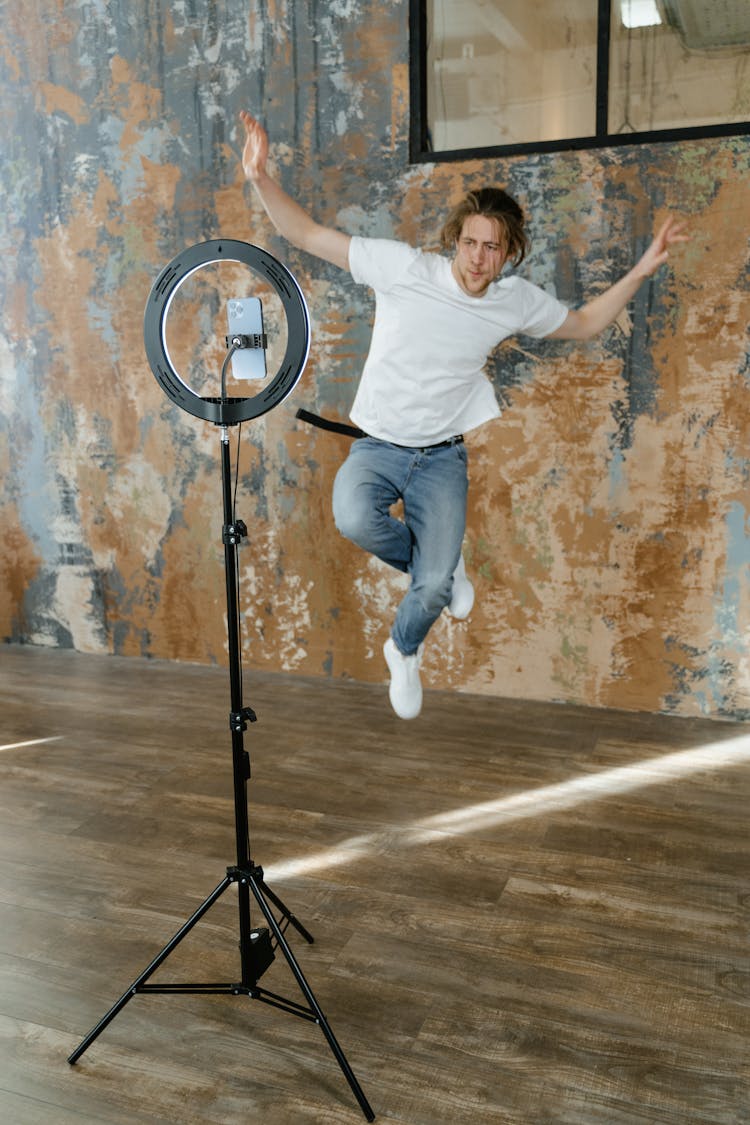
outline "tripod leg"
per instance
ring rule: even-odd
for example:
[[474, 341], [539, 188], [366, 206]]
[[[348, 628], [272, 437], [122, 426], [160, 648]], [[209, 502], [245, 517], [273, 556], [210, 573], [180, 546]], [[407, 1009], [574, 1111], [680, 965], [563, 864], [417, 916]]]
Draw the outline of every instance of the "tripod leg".
[[162, 963], [230, 885], [232, 881], [227, 877], [222, 881], [147, 967], [132, 983], [125, 992], [89, 1033], [74, 1052], [69, 1056], [68, 1061], [71, 1065], [75, 1063], [91, 1044], [139, 990], [142, 985]]
[[267, 885], [263, 879], [256, 877], [258, 885], [263, 892], [274, 904], [289, 922], [306, 941], [310, 944], [314, 944], [314, 938], [306, 928], [288, 909], [282, 901]]
[[254, 875], [249, 875], [247, 880], [251, 890], [283, 953], [293, 975], [318, 1023], [321, 1028], [338, 1063], [368, 1122], [374, 1121], [375, 1115], [339, 1044], [301, 970], [271, 910], [265, 900], [261, 887], [266, 889], [261, 879], [260, 884]]

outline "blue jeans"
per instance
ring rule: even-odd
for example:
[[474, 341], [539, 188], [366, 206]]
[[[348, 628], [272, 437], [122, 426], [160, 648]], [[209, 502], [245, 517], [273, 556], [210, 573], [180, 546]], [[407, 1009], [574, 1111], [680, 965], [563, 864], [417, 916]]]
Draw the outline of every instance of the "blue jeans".
[[[337, 474], [333, 491], [333, 511], [337, 528], [345, 536], [386, 563], [411, 576], [411, 584], [397, 611], [391, 634], [396, 646], [405, 656], [415, 653], [445, 606], [451, 601], [452, 577], [459, 560], [465, 528], [468, 483], [466, 446], [459, 444], [421, 451], [366, 437], [355, 441], [349, 456]], [[389, 510], [398, 499], [403, 499], [404, 521], [392, 517]]]

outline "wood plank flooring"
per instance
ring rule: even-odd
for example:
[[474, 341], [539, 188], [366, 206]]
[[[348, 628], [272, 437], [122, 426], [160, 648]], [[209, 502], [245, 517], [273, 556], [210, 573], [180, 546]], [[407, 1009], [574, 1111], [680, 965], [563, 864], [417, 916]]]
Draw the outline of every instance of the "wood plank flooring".
[[[750, 1122], [750, 828], [750, 726], [428, 692], [422, 718], [407, 724], [391, 715], [384, 687], [245, 673], [245, 700], [260, 716], [244, 736], [254, 773], [249, 787], [252, 852], [272, 888], [316, 936], [312, 947], [288, 930], [297, 958], [379, 1121], [404, 1125], [693, 1125], [742, 1125]], [[72, 1068], [66, 1058], [236, 861], [226, 670], [3, 645], [0, 655], [0, 1121], [12, 1125], [239, 1123], [346, 1125], [365, 1120], [319, 1027], [243, 996], [136, 995]], [[233, 885], [161, 967], [153, 981], [237, 980], [237, 898]], [[279, 951], [262, 986], [297, 1000], [302, 997]]]

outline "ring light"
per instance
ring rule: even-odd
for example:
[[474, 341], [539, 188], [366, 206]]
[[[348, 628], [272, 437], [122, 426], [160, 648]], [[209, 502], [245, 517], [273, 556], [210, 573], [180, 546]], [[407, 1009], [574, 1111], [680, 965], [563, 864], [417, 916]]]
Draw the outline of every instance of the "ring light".
[[[293, 390], [303, 371], [308, 357], [310, 342], [309, 316], [304, 297], [294, 277], [279, 261], [259, 247], [238, 240], [220, 239], [194, 245], [175, 257], [159, 275], [150, 292], [144, 315], [144, 340], [147, 357], [158, 383], [175, 404], [190, 414], [221, 425], [233, 425], [262, 415], [281, 403]], [[180, 286], [188, 277], [203, 266], [221, 261], [232, 261], [244, 264], [267, 280], [280, 298], [287, 320], [287, 347], [282, 363], [270, 383], [253, 397], [200, 397], [186, 384], [174, 367], [166, 344], [165, 329], [170, 305]]]

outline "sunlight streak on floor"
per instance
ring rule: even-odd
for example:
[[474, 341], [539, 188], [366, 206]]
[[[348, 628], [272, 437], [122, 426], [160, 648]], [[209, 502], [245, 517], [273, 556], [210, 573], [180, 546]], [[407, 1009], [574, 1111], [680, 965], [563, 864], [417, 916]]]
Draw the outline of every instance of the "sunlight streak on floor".
[[746, 734], [721, 742], [711, 743], [626, 766], [603, 770], [551, 785], [444, 812], [385, 830], [351, 838], [334, 847], [309, 856], [275, 863], [265, 869], [265, 879], [274, 881], [303, 876], [342, 866], [395, 847], [408, 847], [504, 825], [521, 819], [569, 810], [587, 802], [630, 793], [649, 786], [668, 783], [702, 772], [711, 772], [750, 761], [750, 735]]
[[59, 740], [65, 736], [59, 735], [7, 744], [0, 746], [0, 752], [9, 751], [26, 747], [39, 745]]

